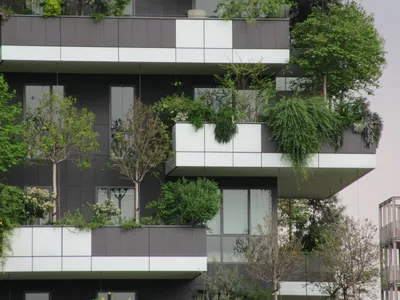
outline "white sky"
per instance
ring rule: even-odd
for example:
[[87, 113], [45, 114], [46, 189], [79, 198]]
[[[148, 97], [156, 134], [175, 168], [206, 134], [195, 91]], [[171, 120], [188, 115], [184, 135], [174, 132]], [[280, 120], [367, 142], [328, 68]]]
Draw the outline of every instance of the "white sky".
[[353, 216], [362, 219], [366, 218], [370, 219], [378, 224], [378, 204], [395, 195], [400, 195], [400, 161], [399, 157], [400, 147], [400, 56], [400, 19], [398, 15], [400, 11], [400, 0], [363, 0], [360, 1], [367, 11], [374, 14], [376, 26], [386, 41], [387, 61], [387, 67], [381, 80], [381, 88], [377, 90], [375, 95], [369, 98], [371, 102], [371, 109], [379, 113], [384, 121], [384, 128], [383, 135], [377, 155], [377, 168], [368, 174], [357, 182], [350, 186], [341, 193], [343, 203], [348, 206], [348, 213]]

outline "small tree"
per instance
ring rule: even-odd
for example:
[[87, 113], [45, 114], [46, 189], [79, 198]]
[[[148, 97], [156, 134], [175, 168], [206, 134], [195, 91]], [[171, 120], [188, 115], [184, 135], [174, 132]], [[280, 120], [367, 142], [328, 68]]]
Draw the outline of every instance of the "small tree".
[[167, 126], [164, 125], [155, 113], [153, 107], [143, 104], [140, 100], [136, 100], [130, 108], [122, 120], [115, 127], [116, 133], [112, 135], [109, 163], [109, 167], [119, 170], [120, 174], [134, 183], [135, 187], [136, 217], [136, 222], [140, 221], [140, 185], [143, 180], [145, 175], [150, 171], [158, 167], [168, 159], [171, 153], [171, 139], [169, 135]]
[[28, 154], [31, 163], [50, 163], [52, 166], [52, 180], [53, 196], [56, 204], [53, 210], [53, 220], [59, 219], [60, 199], [57, 180], [58, 176], [58, 165], [62, 162], [72, 158], [81, 168], [90, 167], [90, 159], [89, 154], [98, 149], [97, 134], [93, 129], [95, 115], [85, 108], [79, 109], [75, 106], [77, 99], [70, 97], [61, 97], [56, 94], [43, 94], [38, 107], [33, 110], [28, 107], [26, 118], [27, 128], [25, 132], [25, 137], [28, 148]]
[[314, 91], [323, 89], [324, 95], [328, 95], [333, 102], [332, 96], [342, 98], [350, 91], [363, 91], [373, 94], [373, 88], [379, 87], [379, 80], [386, 62], [385, 58], [384, 41], [374, 26], [374, 18], [366, 12], [364, 8], [352, 0], [342, 5], [330, 4], [328, 13], [322, 8], [317, 6], [304, 22], [297, 23], [292, 31], [293, 45], [297, 50], [296, 55], [291, 56], [291, 63], [304, 71], [306, 75], [312, 79], [311, 83], [302, 81], [302, 88], [307, 87]]
[[339, 297], [344, 300], [351, 299], [359, 300], [368, 297], [379, 276], [379, 246], [377, 243], [377, 229], [370, 221], [358, 222], [347, 216], [339, 225], [332, 227], [326, 238], [325, 243], [321, 244], [318, 249], [321, 257], [321, 266], [320, 271], [316, 275], [316, 280], [315, 285], [319, 288], [321, 292], [328, 295], [333, 299]]
[[11, 168], [19, 164], [25, 156], [27, 148], [23, 140], [22, 135], [24, 128], [22, 123], [17, 121], [21, 113], [21, 106], [18, 104], [11, 104], [11, 100], [15, 97], [15, 91], [10, 92], [8, 85], [4, 79], [3, 75], [0, 75], [0, 146], [0, 173], [6, 172]]
[[278, 227], [276, 223], [272, 222], [266, 220], [265, 225], [258, 225], [258, 234], [251, 237], [249, 243], [243, 240], [239, 240], [236, 250], [244, 255], [245, 260], [248, 264], [248, 271], [250, 276], [256, 280], [260, 280], [266, 283], [272, 282], [274, 291], [274, 300], [278, 299], [280, 284], [284, 277], [288, 277], [295, 272], [301, 262], [302, 252], [302, 246], [298, 239], [294, 237], [290, 238], [284, 231], [278, 231]]

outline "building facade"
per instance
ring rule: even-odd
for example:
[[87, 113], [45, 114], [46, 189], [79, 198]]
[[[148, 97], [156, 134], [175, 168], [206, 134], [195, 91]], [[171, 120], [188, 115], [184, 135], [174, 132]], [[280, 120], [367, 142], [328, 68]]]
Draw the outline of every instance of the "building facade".
[[[208, 269], [212, 261], [233, 264], [241, 263], [234, 256], [234, 245], [237, 238], [252, 234], [265, 215], [276, 216], [278, 198], [327, 198], [374, 169], [376, 164], [375, 148], [366, 148], [361, 136], [350, 131], [345, 133], [343, 146], [337, 151], [327, 146], [314, 156], [309, 166], [313, 175], [308, 182], [298, 182], [289, 163], [284, 160], [268, 129], [262, 124], [239, 124], [237, 133], [231, 142], [222, 145], [215, 141], [211, 124], [197, 131], [189, 124], [177, 123], [173, 128], [173, 158], [167, 162], [160, 178], [147, 176], [141, 187], [140, 207], [159, 197], [161, 183], [181, 177], [210, 177], [218, 182], [223, 196], [221, 212], [207, 225], [213, 230], [180, 226], [150, 226], [125, 232], [121, 228], [109, 227], [85, 231], [47, 226], [21, 227], [13, 236], [13, 250], [0, 276], [0, 300], [90, 300], [113, 293], [113, 300], [191, 299], [192, 292], [203, 288], [198, 276]], [[50, 18], [28, 15], [12, 15], [1, 27], [1, 60], [0, 69], [11, 88], [16, 90], [16, 100], [24, 108], [37, 106], [41, 94], [51, 91], [75, 97], [78, 106], [87, 108], [96, 115], [94, 128], [99, 134], [99, 151], [93, 155], [91, 169], [80, 170], [71, 160], [60, 164], [58, 180], [61, 200], [61, 214], [74, 211], [87, 203], [96, 203], [124, 191], [123, 201], [118, 204], [123, 216], [132, 217], [135, 210], [134, 187], [131, 181], [122, 179], [118, 171], [103, 170], [108, 156], [113, 121], [122, 117], [136, 97], [151, 105], [174, 92], [173, 82], [182, 81], [184, 94], [196, 96], [202, 90], [215, 88], [214, 74], [220, 72], [220, 64], [263, 62], [273, 71], [277, 90], [287, 94], [292, 77], [282, 75], [290, 55], [288, 19], [261, 20], [251, 24], [240, 20], [225, 21], [212, 18], [187, 18], [190, 9], [205, 9], [210, 16], [216, 1], [170, 0], [156, 1], [133, 0], [126, 13], [131, 17], [112, 17], [96, 22], [86, 16], [63, 16]], [[8, 183], [22, 187], [39, 187], [51, 190], [51, 167], [44, 165], [14, 168], [8, 175]], [[281, 289], [282, 299], [321, 299], [321, 295], [308, 285], [310, 264], [305, 258], [304, 268], [293, 278], [286, 278]]]

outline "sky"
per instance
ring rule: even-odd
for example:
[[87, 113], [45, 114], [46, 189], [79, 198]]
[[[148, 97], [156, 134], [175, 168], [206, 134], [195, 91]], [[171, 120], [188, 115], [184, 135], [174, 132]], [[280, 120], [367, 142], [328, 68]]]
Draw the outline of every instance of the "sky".
[[376, 91], [374, 96], [369, 97], [372, 110], [378, 112], [384, 121], [384, 126], [383, 135], [377, 153], [377, 168], [350, 186], [345, 189], [340, 193], [343, 203], [348, 207], [347, 211], [349, 215], [362, 219], [368, 218], [378, 225], [379, 205], [382, 202], [393, 196], [400, 196], [400, 102], [399, 100], [400, 94], [397, 89], [400, 88], [400, 18], [397, 17], [400, 10], [400, 0], [360, 0], [361, 3], [368, 12], [374, 15], [377, 29], [384, 38], [386, 43], [385, 47], [387, 52], [387, 66], [381, 79], [381, 88]]

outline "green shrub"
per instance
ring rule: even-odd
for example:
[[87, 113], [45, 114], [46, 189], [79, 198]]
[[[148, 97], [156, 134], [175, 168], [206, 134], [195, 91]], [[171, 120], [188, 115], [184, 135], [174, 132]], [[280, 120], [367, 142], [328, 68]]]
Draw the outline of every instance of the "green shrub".
[[53, 208], [55, 204], [52, 195], [46, 190], [35, 187], [32, 188], [28, 188], [23, 195], [24, 210], [23, 225], [35, 225], [38, 219], [44, 219], [49, 213], [53, 211]]
[[161, 196], [159, 200], [149, 203], [147, 207], [151, 209], [154, 208], [158, 210], [155, 214], [155, 218], [164, 224], [194, 225], [204, 225], [218, 213], [220, 206], [221, 195], [217, 183], [211, 180], [203, 178], [199, 178], [195, 180], [180, 179], [175, 182], [168, 182], [162, 186]]
[[215, 112], [211, 122], [215, 124], [214, 133], [216, 141], [220, 143], [228, 143], [233, 137], [237, 132], [237, 115], [234, 109], [228, 106], [226, 106], [216, 111]]
[[45, 0], [43, 6], [43, 16], [46, 17], [54, 17], [60, 15], [61, 13], [62, 7], [61, 9], [61, 4], [60, 0]]
[[323, 99], [319, 98], [314, 98], [306, 100], [297, 98], [285, 98], [270, 107], [266, 114], [266, 122], [272, 132], [273, 137], [278, 144], [280, 149], [290, 160], [295, 171], [301, 174], [305, 179], [307, 176], [306, 168], [311, 155], [319, 152], [322, 145], [326, 143], [337, 144], [338, 137], [341, 135], [341, 124], [336, 114], [329, 109]]

